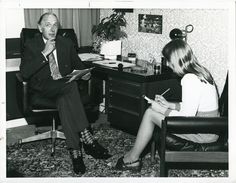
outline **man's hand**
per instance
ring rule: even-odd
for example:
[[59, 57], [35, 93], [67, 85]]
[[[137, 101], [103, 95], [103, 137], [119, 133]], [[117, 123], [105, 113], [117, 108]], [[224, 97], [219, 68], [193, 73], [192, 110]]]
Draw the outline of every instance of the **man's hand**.
[[54, 49], [55, 51], [55, 39], [48, 39], [50, 40], [46, 40], [48, 41], [46, 42], [44, 50], [41, 52], [45, 55], [43, 56], [47, 56], [52, 52], [53, 52]]
[[85, 80], [89, 80], [91, 76], [91, 73], [90, 72], [88, 73], [81, 77], [83, 78], [80, 79]]

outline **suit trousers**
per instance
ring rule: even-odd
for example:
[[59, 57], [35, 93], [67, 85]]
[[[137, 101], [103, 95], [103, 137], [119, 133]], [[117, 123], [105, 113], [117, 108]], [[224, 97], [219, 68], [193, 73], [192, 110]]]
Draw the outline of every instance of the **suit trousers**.
[[58, 80], [46, 79], [48, 80], [44, 80], [41, 84], [42, 89], [40, 93], [45, 97], [52, 99], [55, 101], [59, 114], [60, 119], [62, 126], [66, 139], [66, 143], [68, 148], [79, 149], [79, 142], [80, 140], [79, 133], [89, 126], [89, 123], [83, 106], [77, 84], [76, 80], [69, 83], [66, 83], [67, 79], [62, 79]]

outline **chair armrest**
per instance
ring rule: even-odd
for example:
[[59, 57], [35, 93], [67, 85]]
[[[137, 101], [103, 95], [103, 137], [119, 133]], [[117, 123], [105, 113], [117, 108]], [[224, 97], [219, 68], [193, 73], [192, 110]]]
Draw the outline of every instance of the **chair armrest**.
[[203, 133], [210, 134], [208, 133], [217, 134], [221, 136], [227, 134], [228, 128], [228, 117], [183, 117], [177, 116], [179, 117], [166, 117], [162, 122], [161, 134], [157, 140], [161, 147], [159, 151], [161, 156], [165, 156], [166, 149], [173, 151], [227, 151], [228, 148], [227, 143], [227, 138], [221, 139], [220, 137], [217, 142], [211, 143], [196, 143], [189, 140], [182, 139], [174, 135], [177, 134], [186, 134]]
[[19, 82], [23, 82], [23, 78], [21, 73], [19, 72], [17, 73], [16, 74], [17, 79]]
[[21, 99], [22, 98], [21, 102], [19, 102], [22, 109], [23, 109], [23, 113], [26, 114], [29, 112], [28, 96], [29, 91], [28, 93], [28, 91], [29, 83], [23, 79], [23, 77], [21, 73], [19, 71], [17, 74], [16, 72], [16, 77], [20, 85], [19, 91], [21, 95]]
[[170, 133], [180, 133], [178, 134], [185, 133], [216, 133], [227, 132], [228, 128], [228, 117], [167, 117], [163, 120], [162, 124], [162, 128], [169, 132]]

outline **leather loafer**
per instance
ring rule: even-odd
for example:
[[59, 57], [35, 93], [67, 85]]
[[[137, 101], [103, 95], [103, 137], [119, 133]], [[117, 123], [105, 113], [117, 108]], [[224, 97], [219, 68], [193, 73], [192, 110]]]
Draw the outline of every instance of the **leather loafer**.
[[71, 159], [72, 161], [73, 167], [73, 171], [77, 174], [82, 173], [80, 174], [84, 174], [86, 170], [86, 168], [83, 161], [82, 153], [77, 150], [71, 149], [70, 151], [69, 149]]
[[83, 143], [83, 147], [86, 154], [90, 155], [96, 159], [107, 159], [111, 157], [112, 155], [109, 154], [108, 150], [103, 147], [95, 140], [92, 142], [94, 143], [88, 144]]
[[[122, 171], [130, 170], [131, 171], [136, 172], [140, 172], [141, 170], [141, 168], [142, 164], [141, 159], [136, 160], [131, 162], [126, 162], [126, 164], [123, 160], [124, 156], [120, 157], [122, 158], [119, 158], [116, 164], [115, 169]], [[137, 165], [132, 165], [135, 164], [138, 163]]]

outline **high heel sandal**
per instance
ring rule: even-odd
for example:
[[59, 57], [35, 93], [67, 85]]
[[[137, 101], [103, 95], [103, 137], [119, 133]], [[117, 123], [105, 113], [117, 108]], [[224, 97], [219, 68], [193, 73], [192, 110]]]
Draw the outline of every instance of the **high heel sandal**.
[[[122, 158], [119, 158], [116, 164], [115, 168], [118, 170], [124, 171], [129, 170], [136, 172], [140, 172], [141, 171], [142, 163], [140, 158], [136, 160], [131, 162], [126, 162], [126, 164], [123, 160], [124, 156], [120, 157]], [[133, 164], [137, 163], [138, 163], [138, 165], [132, 166]]]

